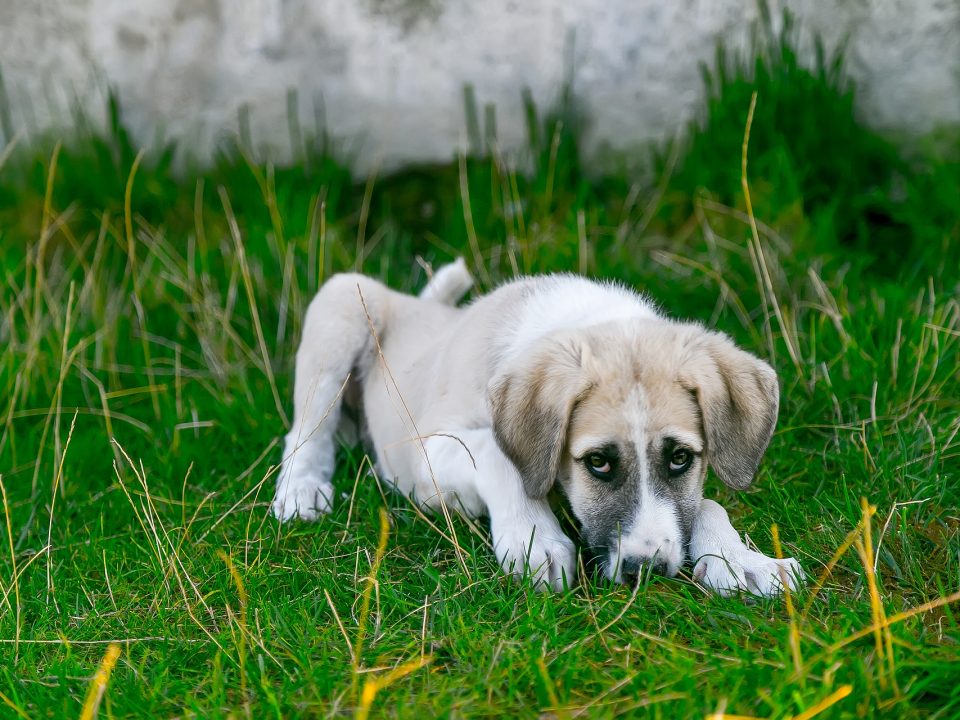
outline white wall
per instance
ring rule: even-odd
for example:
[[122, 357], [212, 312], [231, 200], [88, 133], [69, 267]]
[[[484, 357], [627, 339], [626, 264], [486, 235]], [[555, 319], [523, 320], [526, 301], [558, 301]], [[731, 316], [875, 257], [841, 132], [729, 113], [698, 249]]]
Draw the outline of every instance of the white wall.
[[[734, 47], [746, 47], [757, 4], [732, 0], [221, 0], [0, 0], [0, 66], [9, 102], [9, 122], [23, 135], [72, 125], [71, 103], [76, 102], [97, 122], [103, 122], [106, 87], [118, 89], [128, 125], [138, 142], [149, 144], [160, 138], [177, 139], [194, 158], [207, 159], [221, 139], [237, 132], [240, 108], [248, 105], [253, 143], [280, 161], [289, 154], [288, 89], [297, 89], [299, 123], [309, 132], [321, 120], [346, 151], [355, 152], [358, 170], [393, 169], [410, 161], [446, 161], [466, 145], [463, 87], [472, 83], [480, 110], [489, 102], [496, 106], [498, 139], [506, 150], [524, 145], [521, 87], [529, 87], [540, 108], [552, 104], [572, 64], [574, 92], [591, 119], [584, 152], [595, 163], [612, 152], [635, 149], [650, 139], [671, 138], [700, 106], [703, 91], [698, 64], [712, 61], [718, 37]], [[960, 2], [953, 0], [846, 0], [829, 4], [814, 0], [785, 0], [805, 29], [823, 34], [829, 46], [849, 35], [848, 68], [860, 86], [860, 114], [875, 127], [919, 136], [941, 125], [960, 125]]]

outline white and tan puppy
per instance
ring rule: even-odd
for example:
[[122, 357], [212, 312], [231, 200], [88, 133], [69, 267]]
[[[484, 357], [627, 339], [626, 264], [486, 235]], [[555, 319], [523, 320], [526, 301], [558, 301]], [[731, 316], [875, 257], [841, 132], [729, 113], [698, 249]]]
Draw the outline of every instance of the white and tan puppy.
[[779, 405], [776, 374], [768, 364], [736, 348], [725, 335], [662, 317], [644, 298], [620, 286], [567, 275], [522, 278], [506, 284], [462, 309], [453, 306], [473, 282], [461, 260], [440, 270], [419, 298], [392, 291], [373, 279], [353, 273], [333, 276], [310, 304], [296, 361], [294, 423], [289, 434], [272, 510], [279, 519], [315, 519], [330, 510], [334, 497], [335, 438], [344, 396], [362, 397], [362, 415], [381, 476], [421, 504], [436, 509], [442, 504], [470, 516], [489, 515], [493, 547], [502, 569], [557, 589], [573, 583], [577, 569], [575, 544], [564, 534], [548, 501], [548, 492], [559, 487], [579, 523], [584, 546], [612, 581], [634, 583], [644, 568], [672, 576], [690, 558], [697, 580], [723, 594], [742, 590], [768, 596], [803, 577], [796, 560], [775, 560], [746, 548], [723, 508], [701, 494], [708, 465], [729, 486], [743, 490], [750, 484], [773, 431]]

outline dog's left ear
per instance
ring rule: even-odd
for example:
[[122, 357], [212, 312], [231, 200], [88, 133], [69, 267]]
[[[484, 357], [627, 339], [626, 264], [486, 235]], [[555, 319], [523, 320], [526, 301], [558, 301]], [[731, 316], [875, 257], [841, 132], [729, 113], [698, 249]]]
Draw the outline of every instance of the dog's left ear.
[[574, 333], [563, 333], [543, 339], [529, 352], [507, 363], [506, 369], [493, 378], [488, 389], [494, 432], [498, 444], [520, 473], [527, 496], [542, 499], [548, 494], [558, 475], [571, 415], [576, 404], [590, 386], [586, 369], [590, 353], [584, 338]]
[[779, 390], [776, 373], [766, 362], [736, 347], [728, 337], [719, 333], [704, 332], [688, 347], [691, 351], [681, 373], [681, 383], [695, 393], [701, 410], [706, 438], [706, 460], [725, 484], [736, 489], [745, 489], [750, 485], [773, 433], [779, 407]]

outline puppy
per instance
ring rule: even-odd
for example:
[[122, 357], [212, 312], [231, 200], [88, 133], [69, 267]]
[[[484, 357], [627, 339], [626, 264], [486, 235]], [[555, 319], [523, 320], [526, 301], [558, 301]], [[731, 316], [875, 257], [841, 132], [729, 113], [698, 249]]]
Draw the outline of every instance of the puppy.
[[294, 416], [272, 507], [279, 520], [315, 519], [329, 511], [334, 500], [335, 437], [345, 396], [361, 397], [361, 413], [379, 473], [423, 506], [452, 508], [470, 517], [488, 515], [494, 551], [503, 570], [557, 590], [574, 582], [577, 568], [575, 544], [564, 534], [547, 499], [552, 488], [562, 490], [579, 525], [585, 548], [612, 581], [634, 584], [645, 569], [671, 576], [690, 558], [698, 581], [722, 594], [744, 591], [768, 597], [803, 578], [795, 559], [776, 560], [746, 548], [723, 508], [701, 494], [709, 465], [728, 487], [748, 488], [775, 427], [779, 396], [776, 374], [768, 364], [739, 349], [723, 334], [663, 317], [643, 297], [619, 285], [565, 275], [520, 278], [460, 309], [454, 305], [473, 283], [462, 260], [439, 270], [419, 298], [396, 292], [358, 273], [335, 275], [321, 289], [308, 308], [296, 363]]

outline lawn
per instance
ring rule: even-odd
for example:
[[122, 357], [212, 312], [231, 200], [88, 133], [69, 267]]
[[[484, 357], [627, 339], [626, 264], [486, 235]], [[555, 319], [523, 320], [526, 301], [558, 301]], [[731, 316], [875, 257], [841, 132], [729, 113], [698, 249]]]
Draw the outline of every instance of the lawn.
[[[109, 134], [79, 128], [68, 138], [36, 138], [0, 152], [0, 396], [0, 708], [2, 717], [75, 717], [100, 696], [99, 717], [615, 717], [960, 717], [960, 143], [947, 140], [908, 149], [892, 145], [859, 124], [838, 57], [804, 70], [783, 41], [752, 60], [709, 73], [710, 101], [680, 144], [652, 150], [649, 177], [612, 169], [600, 178], [586, 173], [577, 158], [578, 119], [571, 104], [540, 116], [530, 107], [530, 149], [517, 165], [505, 162], [493, 141], [475, 138], [476, 155], [387, 177], [353, 178], [330, 140], [317, 136], [293, 167], [274, 167], [240, 144], [207, 170], [173, 169], [172, 151], [141, 154], [126, 136], [118, 106]], [[798, 557], [811, 583], [788, 599], [718, 598], [682, 575], [627, 588], [592, 577], [564, 594], [540, 593], [499, 573], [484, 525], [426, 514], [374, 477], [361, 448], [344, 447], [336, 483], [343, 499], [320, 523], [279, 526], [267, 510], [291, 410], [293, 358], [305, 304], [332, 272], [359, 269], [410, 292], [425, 285], [428, 267], [465, 256], [483, 292], [515, 274], [566, 270], [621, 280], [650, 294], [668, 313], [722, 329], [778, 369], [782, 398], [778, 428], [752, 489], [738, 494], [710, 479], [707, 488], [762, 551]], [[744, 167], [744, 133], [754, 91], [756, 104]]]

